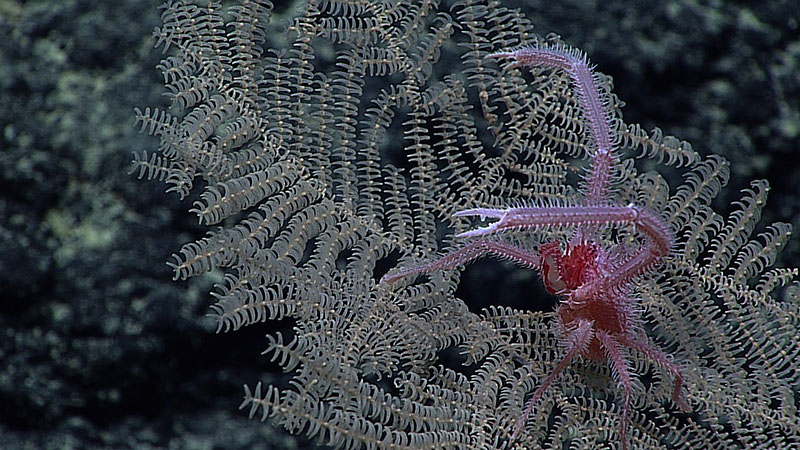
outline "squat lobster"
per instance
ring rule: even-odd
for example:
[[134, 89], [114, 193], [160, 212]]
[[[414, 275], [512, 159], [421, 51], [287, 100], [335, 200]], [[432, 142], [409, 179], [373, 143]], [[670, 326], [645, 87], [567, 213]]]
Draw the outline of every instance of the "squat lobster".
[[[511, 440], [516, 439], [538, 401], [557, 376], [578, 356], [598, 361], [607, 361], [622, 392], [622, 414], [620, 418], [620, 438], [623, 450], [627, 448], [627, 427], [630, 404], [634, 383], [625, 348], [640, 352], [671, 373], [675, 380], [672, 400], [685, 410], [690, 409], [680, 393], [685, 379], [680, 368], [664, 353], [652, 345], [641, 330], [641, 321], [631, 285], [633, 280], [645, 274], [670, 252], [673, 236], [667, 224], [654, 212], [634, 205], [616, 206], [606, 199], [613, 167], [617, 160], [607, 99], [598, 88], [599, 79], [582, 53], [567, 46], [540, 45], [491, 54], [490, 58], [510, 61], [509, 67], [524, 66], [539, 66], [562, 70], [567, 73], [578, 96], [583, 120], [588, 126], [593, 142], [592, 165], [582, 187], [581, 200], [573, 205], [540, 205], [504, 209], [478, 208], [458, 212], [453, 216], [464, 217], [478, 216], [498, 219], [487, 226], [462, 233], [456, 237], [476, 239], [458, 249], [426, 263], [392, 270], [380, 281], [390, 283], [414, 274], [454, 268], [486, 254], [493, 254], [539, 270], [547, 291], [562, 298], [556, 312], [556, 333], [565, 351], [564, 357], [532, 394], [513, 430]], [[542, 230], [554, 227], [574, 227], [575, 231], [565, 246], [555, 241], [540, 245], [537, 252], [494, 239], [491, 235], [508, 230]], [[641, 247], [633, 252], [603, 248], [595, 237], [596, 229], [604, 226], [631, 226], [640, 236]]]

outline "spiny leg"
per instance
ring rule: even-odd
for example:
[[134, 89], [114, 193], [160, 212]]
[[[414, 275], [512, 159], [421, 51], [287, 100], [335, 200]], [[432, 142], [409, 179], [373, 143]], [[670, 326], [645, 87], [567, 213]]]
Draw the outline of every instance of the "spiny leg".
[[628, 415], [632, 393], [633, 383], [628, 363], [623, 354], [619, 343], [610, 335], [604, 331], [598, 330], [595, 334], [605, 349], [613, 371], [616, 375], [617, 382], [623, 391], [623, 400], [622, 415], [620, 419], [620, 439], [623, 450], [627, 449], [627, 435]]
[[606, 199], [613, 167], [617, 161], [615, 150], [616, 141], [612, 129], [613, 113], [610, 108], [611, 98], [599, 88], [603, 83], [602, 77], [595, 73], [585, 54], [575, 49], [562, 45], [537, 44], [508, 51], [498, 52], [488, 55], [489, 58], [510, 60], [510, 66], [543, 67], [562, 70], [569, 76], [573, 84], [584, 120], [588, 125], [595, 149], [592, 157], [593, 163], [583, 190], [590, 205], [601, 205]]
[[518, 420], [512, 432], [511, 441], [515, 440], [516, 437], [532, 412], [534, 407], [539, 399], [556, 378], [570, 363], [574, 357], [584, 351], [588, 346], [593, 334], [592, 329], [594, 322], [580, 319], [576, 328], [567, 334], [567, 351], [564, 357], [547, 377], [534, 392], [528, 401], [525, 410]]
[[427, 273], [438, 270], [448, 270], [468, 263], [486, 254], [491, 254], [514, 262], [527, 267], [539, 268], [539, 257], [536, 252], [515, 246], [505, 242], [487, 239], [480, 239], [469, 243], [463, 247], [447, 253], [435, 259], [418, 265], [398, 268], [391, 271], [382, 277], [380, 283], [392, 283], [402, 278], [421, 273]]
[[628, 337], [619, 337], [618, 340], [623, 345], [637, 350], [664, 368], [675, 377], [672, 399], [679, 407], [685, 411], [691, 410], [687, 402], [681, 396], [681, 391], [684, 381], [684, 377], [682, 371], [679, 366], [672, 361], [666, 354], [646, 342], [636, 339]]

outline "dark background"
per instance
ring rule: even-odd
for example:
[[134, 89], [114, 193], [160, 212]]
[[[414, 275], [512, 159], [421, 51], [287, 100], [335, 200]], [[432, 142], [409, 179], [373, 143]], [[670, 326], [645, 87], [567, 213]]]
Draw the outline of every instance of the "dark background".
[[[187, 211], [190, 205], [164, 193], [164, 184], [142, 181], [128, 174], [132, 152], [157, 147], [157, 142], [134, 129], [133, 108], [163, 104], [161, 77], [155, 69], [161, 55], [152, 49], [151, 32], [158, 23], [158, 2], [141, 0], [97, 1], [88, 0], [26, 1], [0, 0], [0, 337], [0, 448], [123, 448], [230, 449], [305, 448], [307, 443], [249, 419], [237, 409], [244, 384], [277, 376], [259, 354], [265, 343], [266, 325], [230, 334], [215, 335], [215, 323], [206, 316], [212, 277], [175, 283], [165, 261], [183, 244], [205, 233]], [[565, 41], [587, 52], [600, 71], [614, 76], [616, 93], [626, 102], [625, 119], [688, 140], [703, 154], [720, 153], [731, 161], [732, 181], [719, 200], [725, 209], [754, 178], [768, 178], [773, 186], [763, 222], [780, 220], [800, 225], [800, 189], [798, 183], [800, 140], [800, 8], [795, 0], [760, 3], [680, 0], [667, 2], [631, 1], [522, 1], [539, 34], [559, 33]], [[794, 238], [783, 254], [783, 266], [800, 266], [800, 243]], [[471, 297], [488, 298], [479, 291], [495, 284], [464, 280]]]

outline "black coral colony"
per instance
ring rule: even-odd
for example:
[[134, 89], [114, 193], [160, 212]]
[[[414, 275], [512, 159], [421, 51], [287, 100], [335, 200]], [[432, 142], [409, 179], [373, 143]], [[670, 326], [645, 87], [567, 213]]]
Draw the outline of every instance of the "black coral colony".
[[[167, 1], [155, 37], [165, 56], [160, 64], [170, 108], [136, 110], [141, 129], [160, 138], [158, 151], [136, 155], [138, 176], [161, 179], [181, 197], [199, 191], [191, 211], [211, 230], [207, 237], [184, 245], [171, 263], [176, 278], [186, 279], [216, 268], [225, 271], [224, 281], [215, 287], [212, 310], [221, 332], [289, 318], [296, 324], [291, 333], [270, 332], [265, 354], [292, 375], [287, 386], [246, 386], [243, 405], [252, 415], [343, 448], [693, 448], [790, 447], [800, 445], [798, 341], [800, 310], [797, 270], [771, 267], [790, 234], [790, 225], [776, 222], [754, 235], [769, 188], [765, 181], [754, 181], [729, 216], [720, 215], [709, 206], [728, 180], [728, 162], [718, 156], [701, 156], [688, 143], [624, 122], [609, 79], [592, 68], [583, 54], [554, 38], [539, 38], [523, 14], [489, 1], [418, 2], [308, 1], [287, 16], [275, 16], [268, 1], [209, 2]], [[465, 265], [484, 254], [508, 260], [539, 276], [546, 289], [530, 295], [531, 312], [499, 305], [475, 312], [454, 293]], [[557, 296], [557, 312], [538, 312], [532, 305]], [[440, 358], [445, 350], [459, 355], [459, 362]], [[672, 187], [659, 172], [675, 174]]]

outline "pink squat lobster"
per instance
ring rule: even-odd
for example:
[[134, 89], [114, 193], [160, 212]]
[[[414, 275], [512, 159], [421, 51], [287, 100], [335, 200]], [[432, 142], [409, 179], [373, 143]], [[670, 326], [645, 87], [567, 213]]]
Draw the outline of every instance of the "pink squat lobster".
[[[464, 246], [427, 263], [391, 270], [380, 282], [390, 283], [414, 274], [454, 268], [486, 254], [493, 254], [539, 270], [547, 291], [562, 298], [556, 313], [556, 333], [566, 353], [563, 358], [533, 393], [513, 430], [511, 441], [515, 440], [538, 401], [553, 381], [577, 356], [609, 363], [618, 386], [622, 392], [622, 414], [620, 420], [620, 438], [623, 450], [627, 448], [627, 423], [633, 386], [632, 373], [624, 348], [640, 352], [671, 373], [675, 379], [672, 400], [685, 410], [689, 409], [680, 392], [685, 378], [680, 368], [665, 354], [650, 343], [642, 331], [637, 301], [632, 292], [631, 281], [651, 270], [670, 251], [673, 240], [672, 231], [656, 213], [634, 205], [616, 206], [607, 200], [610, 175], [617, 160], [607, 96], [598, 89], [600, 81], [581, 52], [567, 46], [540, 45], [491, 54], [490, 58], [510, 60], [509, 67], [540, 66], [564, 71], [570, 77], [573, 89], [577, 92], [583, 120], [589, 127], [594, 144], [591, 167], [583, 183], [581, 200], [572, 206], [555, 205], [516, 207], [505, 209], [477, 208], [457, 212], [454, 216], [463, 217], [476, 216], [498, 219], [488, 226], [461, 233], [457, 237], [477, 238]], [[564, 246], [555, 241], [542, 244], [536, 252], [491, 238], [493, 234], [507, 230], [542, 230], [554, 227], [576, 227], [573, 236]], [[598, 228], [608, 226], [630, 226], [640, 235], [641, 247], [635, 252], [606, 249], [597, 242], [594, 234]]]

